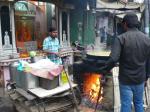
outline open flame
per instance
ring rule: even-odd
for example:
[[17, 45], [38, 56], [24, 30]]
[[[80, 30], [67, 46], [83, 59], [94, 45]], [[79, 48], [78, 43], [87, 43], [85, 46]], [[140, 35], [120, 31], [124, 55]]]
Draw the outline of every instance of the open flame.
[[92, 73], [93, 74], [89, 73], [86, 73], [84, 76], [83, 88], [83, 92], [86, 97], [93, 103], [96, 104], [98, 99], [99, 93], [100, 95], [98, 103], [100, 103], [102, 101], [103, 97], [103, 88], [101, 84], [101, 75], [100, 74], [96, 74]]

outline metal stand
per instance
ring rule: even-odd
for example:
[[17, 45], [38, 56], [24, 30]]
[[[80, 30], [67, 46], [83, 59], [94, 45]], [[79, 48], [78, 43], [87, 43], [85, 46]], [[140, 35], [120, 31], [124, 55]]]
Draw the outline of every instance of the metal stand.
[[102, 81], [103, 83], [102, 78], [102, 77], [99, 78], [100, 86], [98, 96], [95, 108], [94, 112], [96, 112], [99, 101], [101, 95], [102, 85]]
[[2, 91], [3, 97], [5, 94], [5, 85], [4, 72], [3, 74], [4, 71], [1, 65], [0, 70], [0, 84], [2, 87], [2, 89], [3, 93]]
[[70, 88], [70, 89], [72, 93], [74, 102], [76, 109], [77, 112], [79, 112], [78, 104], [77, 99], [75, 95], [75, 93], [72, 86], [71, 81], [68, 74], [65, 69], [64, 67], [64, 71], [66, 75]]

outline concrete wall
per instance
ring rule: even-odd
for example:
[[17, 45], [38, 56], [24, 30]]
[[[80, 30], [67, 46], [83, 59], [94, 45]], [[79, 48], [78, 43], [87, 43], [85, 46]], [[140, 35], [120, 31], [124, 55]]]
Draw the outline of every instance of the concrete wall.
[[78, 23], [82, 23], [82, 28], [81, 35], [82, 39], [81, 39], [80, 43], [86, 45], [92, 43], [94, 43], [95, 33], [95, 14], [90, 11], [88, 11], [86, 10], [87, 0], [82, 0], [84, 1], [77, 0], [76, 2], [72, 2], [73, 6], [74, 4], [75, 9], [71, 10], [70, 13], [70, 34], [71, 42], [77, 41], [78, 40], [78, 36], [79, 30]]

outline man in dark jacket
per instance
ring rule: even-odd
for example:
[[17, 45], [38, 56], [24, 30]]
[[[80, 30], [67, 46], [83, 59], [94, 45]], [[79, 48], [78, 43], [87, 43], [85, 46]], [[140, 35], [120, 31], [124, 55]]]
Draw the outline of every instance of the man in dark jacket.
[[137, 29], [139, 24], [137, 15], [136, 14], [130, 13], [128, 15], [127, 13], [123, 19], [123, 25], [126, 32], [122, 34], [115, 38], [114, 45], [113, 43], [112, 50], [110, 55], [110, 59], [107, 62], [105, 68], [106, 71], [109, 71], [113, 66], [114, 68], [115, 63], [119, 62], [119, 79], [120, 87], [121, 107], [121, 112], [131, 112], [131, 103], [133, 98], [134, 108], [135, 106], [135, 112], [144, 112], [143, 103], [143, 98], [144, 86], [145, 82], [147, 79], [149, 74], [146, 75], [146, 62], [147, 60], [150, 56], [150, 38], [148, 37]]

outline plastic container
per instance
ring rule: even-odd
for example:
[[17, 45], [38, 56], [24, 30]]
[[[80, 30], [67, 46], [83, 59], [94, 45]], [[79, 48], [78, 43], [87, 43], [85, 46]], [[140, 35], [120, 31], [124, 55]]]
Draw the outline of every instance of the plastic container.
[[63, 70], [61, 74], [61, 83], [64, 84], [68, 83], [68, 80], [64, 70]]
[[21, 71], [18, 71], [18, 73], [20, 81], [17, 85], [19, 87], [26, 90], [29, 89], [31, 89], [39, 87], [39, 77], [32, 75], [32, 74]]
[[18, 74], [17, 66], [20, 64], [17, 62], [15, 62], [9, 65], [10, 76], [10, 80], [11, 82], [15, 82], [17, 84], [15, 85], [20, 85], [20, 76]]
[[29, 73], [25, 73], [27, 72], [17, 70], [17, 66], [20, 64], [18, 62], [14, 62], [16, 63], [11, 64], [9, 68], [10, 70], [10, 79], [11, 81], [16, 83], [16, 86], [26, 90], [29, 89], [35, 88], [39, 87], [39, 78], [38, 77], [33, 75]]
[[52, 80], [47, 79], [43, 78], [40, 77], [39, 80], [39, 86], [42, 88], [49, 90], [53, 89], [59, 86], [59, 76], [56, 77]]

